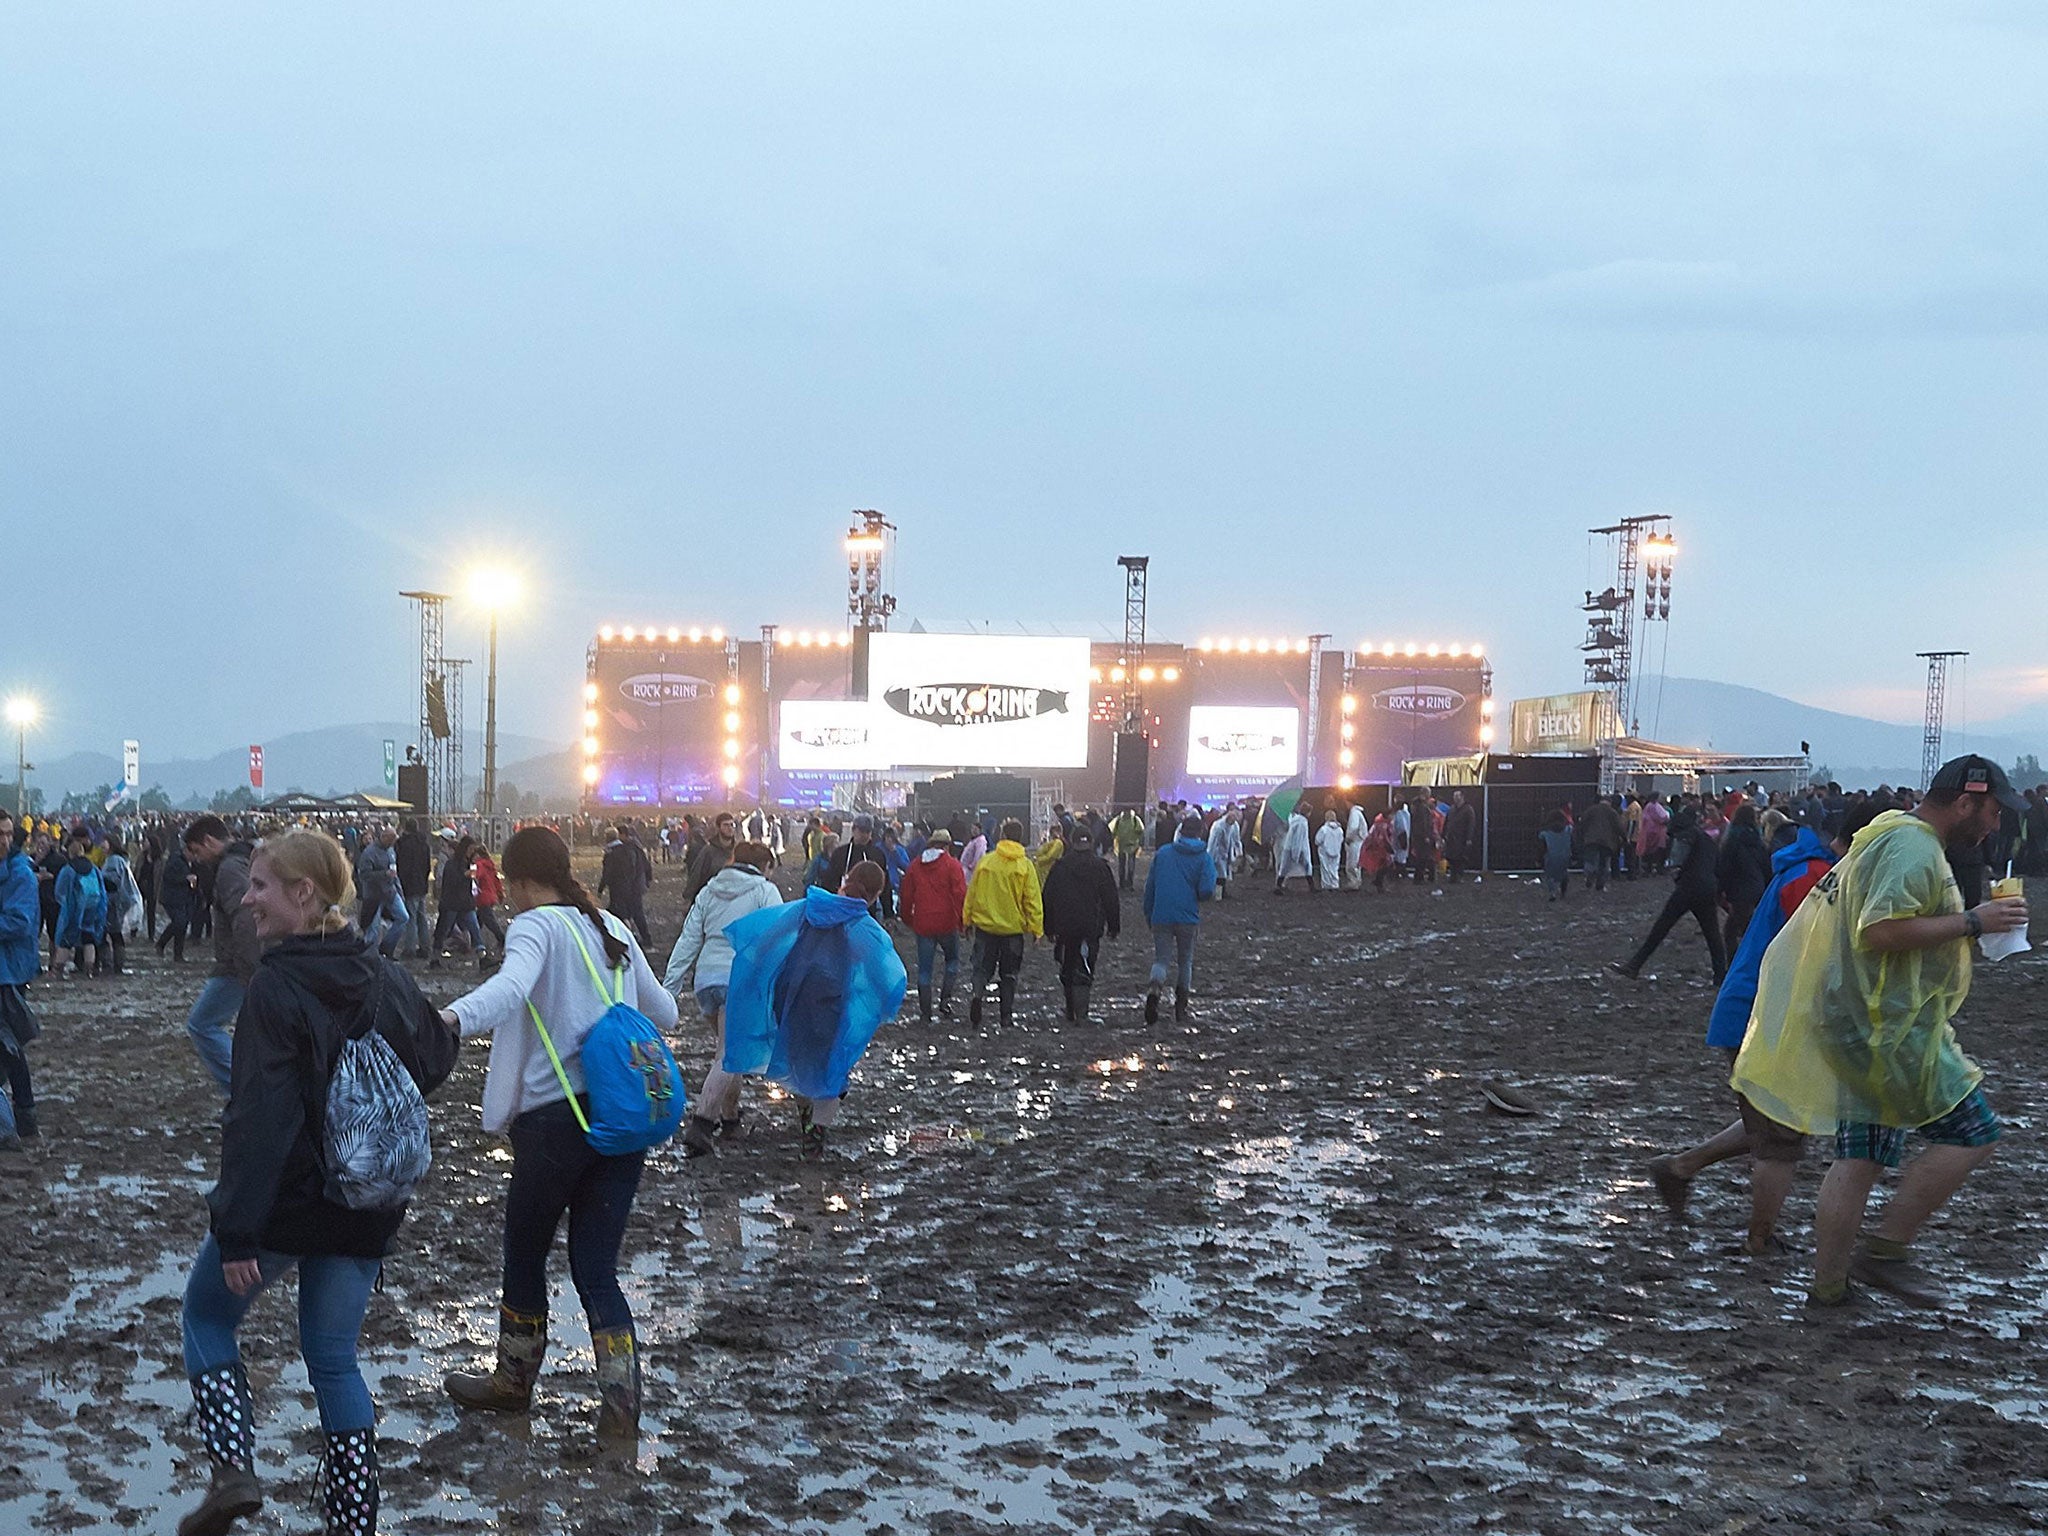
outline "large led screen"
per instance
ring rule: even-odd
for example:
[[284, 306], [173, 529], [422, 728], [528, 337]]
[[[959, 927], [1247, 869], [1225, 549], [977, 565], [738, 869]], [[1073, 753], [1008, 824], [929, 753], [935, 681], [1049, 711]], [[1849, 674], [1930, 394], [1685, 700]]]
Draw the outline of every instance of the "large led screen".
[[778, 707], [776, 763], [787, 772], [834, 773], [855, 772], [889, 766], [876, 743], [870, 706], [859, 701], [785, 699]]
[[869, 706], [874, 739], [885, 760], [894, 766], [1045, 768], [1082, 767], [1087, 765], [1090, 647], [1086, 639], [880, 633], [870, 637]]
[[599, 780], [592, 788], [592, 798], [604, 804], [686, 804], [727, 795], [720, 776], [727, 760], [722, 756], [725, 660], [722, 645], [655, 647], [600, 646], [592, 679], [598, 692], [590, 707], [599, 719], [593, 733], [600, 743]]
[[1187, 772], [1196, 779], [1220, 779], [1238, 783], [1262, 779], [1282, 782], [1300, 770], [1301, 712], [1294, 708], [1197, 705], [1189, 709]]

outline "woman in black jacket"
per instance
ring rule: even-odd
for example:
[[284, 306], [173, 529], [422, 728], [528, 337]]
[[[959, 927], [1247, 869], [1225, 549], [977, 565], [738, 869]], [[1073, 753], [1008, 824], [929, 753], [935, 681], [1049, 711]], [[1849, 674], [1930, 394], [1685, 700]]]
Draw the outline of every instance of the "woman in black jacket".
[[1627, 961], [1615, 963], [1611, 969], [1633, 979], [1672, 930], [1689, 912], [1699, 924], [1707, 943], [1715, 986], [1726, 977], [1727, 955], [1718, 918], [1718, 848], [1714, 839], [1707, 835], [1694, 808], [1686, 807], [1673, 816], [1671, 823], [1670, 862], [1677, 864], [1673, 891], [1645, 939]]
[[448, 940], [458, 928], [466, 935], [471, 953], [482, 960], [481, 934], [476, 912], [474, 881], [474, 858], [476, 843], [466, 835], [453, 844], [443, 865], [438, 885], [438, 916], [430, 970], [439, 968]]
[[378, 956], [348, 922], [353, 895], [347, 857], [326, 834], [298, 829], [265, 840], [254, 853], [245, 901], [268, 948], [248, 989], [235, 1029], [231, 1092], [223, 1122], [221, 1176], [208, 1197], [212, 1227], [195, 1260], [183, 1303], [184, 1355], [200, 1433], [213, 1467], [211, 1491], [178, 1526], [179, 1536], [219, 1536], [263, 1503], [254, 1471], [253, 1403], [235, 1334], [255, 1296], [295, 1267], [299, 1273], [299, 1338], [327, 1440], [324, 1498], [328, 1532], [374, 1533], [378, 1496], [373, 1404], [354, 1357], [364, 1310], [405, 1209], [357, 1209], [328, 1200], [320, 1151], [330, 1074], [345, 1039], [377, 1029], [424, 1093], [439, 1084], [454, 1064], [456, 1043], [402, 968]]
[[1717, 857], [1717, 881], [1720, 896], [1728, 908], [1723, 931], [1726, 952], [1731, 956], [1736, 952], [1758, 903], [1772, 880], [1772, 858], [1759, 831], [1757, 811], [1747, 802], [1738, 807], [1720, 841]]

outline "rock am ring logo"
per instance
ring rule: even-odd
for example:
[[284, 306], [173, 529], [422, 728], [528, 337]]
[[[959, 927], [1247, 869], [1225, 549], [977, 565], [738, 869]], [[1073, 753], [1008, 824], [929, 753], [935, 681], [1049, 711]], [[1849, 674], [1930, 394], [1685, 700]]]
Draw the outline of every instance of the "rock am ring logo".
[[690, 675], [661, 673], [643, 673], [626, 678], [619, 683], [618, 692], [627, 702], [642, 707], [681, 702], [692, 702], [712, 696], [715, 686], [711, 680]]
[[1410, 685], [1383, 690], [1372, 695], [1370, 699], [1371, 707], [1384, 712], [1415, 718], [1437, 720], [1450, 718], [1460, 712], [1466, 705], [1468, 697], [1458, 690], [1436, 685]]
[[964, 727], [1026, 720], [1068, 712], [1069, 693], [1065, 691], [983, 682], [914, 685], [886, 690], [883, 700], [891, 710], [911, 720], [941, 727]]

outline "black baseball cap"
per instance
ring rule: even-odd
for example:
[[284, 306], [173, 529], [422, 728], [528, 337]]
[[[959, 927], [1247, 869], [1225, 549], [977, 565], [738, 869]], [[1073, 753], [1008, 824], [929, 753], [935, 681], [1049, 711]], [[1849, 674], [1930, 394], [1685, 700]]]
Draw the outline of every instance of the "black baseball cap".
[[1952, 759], [1938, 770], [1929, 785], [1928, 789], [1992, 795], [2003, 807], [2016, 811], [2025, 811], [2025, 800], [2012, 786], [2005, 772], [1998, 764], [1984, 757], [1972, 754]]

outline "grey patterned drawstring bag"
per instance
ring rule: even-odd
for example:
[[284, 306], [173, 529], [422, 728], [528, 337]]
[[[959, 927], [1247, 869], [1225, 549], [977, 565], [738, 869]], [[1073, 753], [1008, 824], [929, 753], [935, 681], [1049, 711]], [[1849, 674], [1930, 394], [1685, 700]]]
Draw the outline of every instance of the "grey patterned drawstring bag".
[[377, 1025], [384, 997], [384, 971], [380, 968], [364, 1024], [342, 1043], [328, 1084], [323, 1142], [326, 1199], [334, 1203], [358, 1210], [389, 1210], [404, 1206], [431, 1165], [428, 1110], [417, 1083]]

